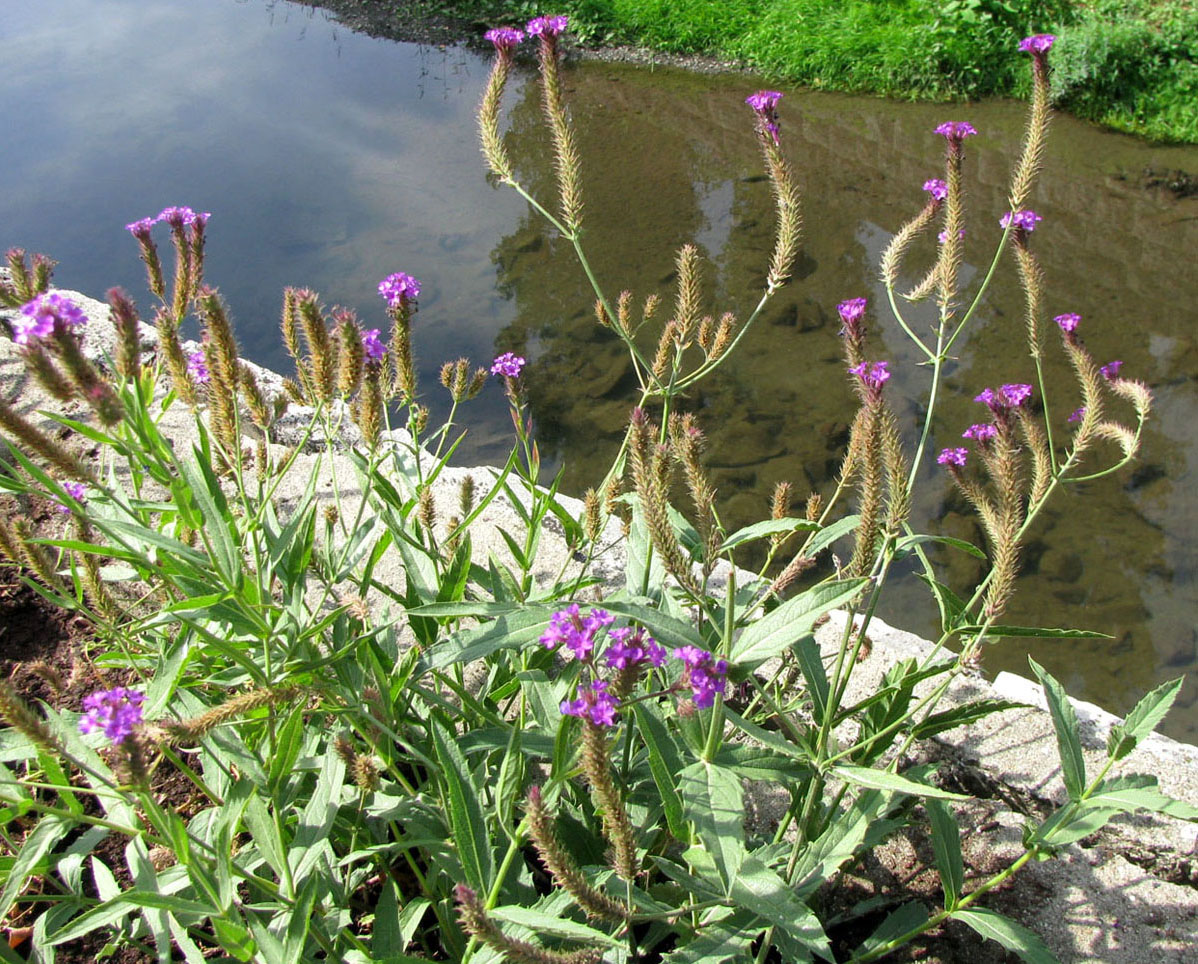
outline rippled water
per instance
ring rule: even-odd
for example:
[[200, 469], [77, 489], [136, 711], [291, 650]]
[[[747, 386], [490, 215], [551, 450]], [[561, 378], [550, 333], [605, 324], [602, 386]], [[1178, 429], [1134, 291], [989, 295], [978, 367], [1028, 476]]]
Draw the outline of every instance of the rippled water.
[[[6, 10], [0, 29], [6, 96], [0, 102], [5, 189], [0, 192], [0, 243], [48, 252], [61, 261], [57, 282], [98, 295], [113, 282], [140, 291], [139, 263], [122, 224], [176, 202], [213, 211], [208, 277], [229, 299], [248, 356], [285, 368], [276, 335], [280, 290], [287, 284], [306, 284], [375, 325], [385, 320], [373, 287], [384, 274], [403, 269], [423, 279], [417, 350], [428, 400], [440, 404], [435, 372], [443, 358], [518, 350], [530, 356], [529, 385], [544, 452], [567, 465], [567, 489], [585, 486], [613, 449], [630, 402], [630, 379], [618, 345], [592, 323], [589, 288], [563, 246], [513, 193], [486, 184], [471, 119], [488, 66], [472, 53], [392, 43], [353, 34], [304, 8], [261, 0], [45, 0]], [[1195, 666], [1196, 538], [1194, 475], [1198, 452], [1193, 252], [1198, 249], [1198, 202], [1145, 186], [1144, 169], [1198, 171], [1198, 149], [1154, 147], [1059, 118], [1032, 205], [1045, 217], [1033, 240], [1048, 282], [1047, 313], [1080, 312], [1087, 344], [1099, 359], [1122, 358], [1126, 373], [1152, 384], [1159, 402], [1136, 468], [1069, 492], [1050, 506], [1031, 541], [1010, 622], [1102, 629], [1113, 641], [1034, 644], [1030, 649], [1079, 696], [1122, 711], [1147, 687]], [[805, 192], [806, 245], [795, 283], [771, 305], [734, 359], [689, 400], [710, 433], [710, 463], [730, 524], [756, 519], [778, 480], [824, 491], [841, 455], [852, 399], [842, 371], [834, 304], [848, 296], [881, 297], [876, 258], [893, 232], [921, 203], [920, 183], [938, 171], [943, 141], [929, 132], [942, 119], [969, 119], [982, 133], [969, 141], [967, 279], [987, 266], [1024, 111], [1012, 102], [946, 107], [786, 91], [783, 130]], [[713, 309], [746, 315], [757, 299], [773, 228], [743, 98], [752, 80], [582, 63], [567, 76], [584, 162], [589, 252], [605, 287], [668, 295], [675, 248], [692, 240], [711, 258], [705, 281]], [[933, 443], [948, 446], [979, 413], [970, 399], [984, 384], [1031, 379], [1022, 352], [1022, 303], [1009, 266], [1004, 266], [953, 366]], [[521, 73], [509, 94], [512, 155], [522, 177], [544, 197], [552, 173], [534, 89]], [[900, 417], [914, 432], [929, 380], [897, 325], [877, 313], [872, 354], [894, 359], [897, 374], [886, 390]], [[977, 541], [973, 517], [931, 467], [917, 497], [916, 521]], [[503, 457], [511, 426], [495, 386], [470, 411], [465, 460]], [[898, 584], [887, 617], [914, 631], [933, 633], [932, 611], [913, 580]], [[1184, 739], [1198, 736], [1198, 687], [1189, 683], [1167, 729]], [[987, 653], [986, 668], [1024, 670], [1027, 650], [1009, 641]], [[1054, 344], [1051, 372], [1064, 408], [1073, 405], [1068, 374]], [[961, 589], [977, 570], [961, 557], [946, 556], [947, 580]]]

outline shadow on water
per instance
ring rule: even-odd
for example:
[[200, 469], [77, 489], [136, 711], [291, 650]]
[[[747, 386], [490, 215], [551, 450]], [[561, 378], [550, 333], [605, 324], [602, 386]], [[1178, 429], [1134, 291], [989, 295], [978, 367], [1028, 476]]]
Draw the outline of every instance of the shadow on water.
[[[136, 249], [120, 225], [175, 203], [213, 211], [208, 277], [227, 296], [248, 356], [273, 367], [286, 367], [276, 332], [282, 287], [303, 284], [356, 311], [368, 328], [384, 323], [374, 285], [391, 271], [406, 270], [425, 282], [415, 336], [426, 402], [445, 412], [435, 373], [445, 358], [523, 351], [542, 450], [565, 468], [567, 491], [592, 483], [614, 450], [634, 393], [621, 348], [592, 318], [592, 294], [565, 247], [512, 192], [487, 186], [472, 123], [488, 64], [469, 51], [400, 44], [352, 33], [313, 11], [275, 0], [45, 1], [16, 7], [0, 26], [8, 95], [0, 104], [7, 191], [0, 192], [0, 244], [47, 252], [61, 261], [58, 283], [97, 295], [113, 284], [140, 291]], [[1155, 682], [1195, 668], [1196, 525], [1192, 484], [1198, 452], [1193, 252], [1198, 249], [1198, 197], [1174, 198], [1171, 172], [1198, 172], [1198, 149], [1154, 147], [1059, 118], [1032, 205], [1046, 218], [1033, 238], [1049, 284], [1045, 313], [1080, 312], [1088, 347], [1154, 387], [1157, 405], [1137, 467], [1056, 499], [1032, 536], [1010, 622], [1084, 627], [1110, 632], [1112, 641], [1037, 644], [1032, 651], [1078, 695], [1119, 711]], [[1008, 162], [1021, 137], [1023, 106], [1004, 102], [948, 108], [786, 91], [782, 124], [805, 196], [806, 244], [795, 282], [775, 300], [728, 364], [687, 399], [709, 435], [708, 458], [730, 526], [760, 517], [776, 481], [826, 493], [841, 458], [853, 402], [838, 350], [836, 302], [865, 294], [878, 309], [877, 259], [887, 240], [922, 202], [921, 182], [939, 171], [942, 142], [930, 129], [945, 119], [969, 119], [982, 134], [969, 142], [967, 279], [988, 263], [1005, 192]], [[773, 227], [769, 198], [743, 100], [752, 80], [589, 63], [570, 69], [566, 79], [583, 155], [588, 250], [604, 288], [669, 298], [675, 250], [691, 240], [710, 258], [703, 281], [713, 311], [748, 315], [759, 294]], [[936, 419], [934, 447], [953, 444], [980, 412], [970, 399], [986, 384], [1030, 380], [1022, 343], [1022, 302], [1006, 264], [947, 377], [948, 396]], [[509, 89], [510, 151], [537, 196], [551, 197], [551, 162], [534, 87], [522, 71]], [[871, 354], [897, 363], [886, 393], [912, 431], [926, 402], [928, 375], [893, 321], [874, 311]], [[493, 384], [467, 413], [463, 463], [503, 460], [512, 431], [500, 390]], [[919, 487], [915, 523], [978, 542], [972, 516], [932, 466]], [[909, 579], [896, 585], [887, 618], [922, 634], [934, 633], [926, 591]], [[1198, 739], [1198, 684], [1190, 682], [1167, 728], [1181, 738]], [[1071, 380], [1049, 332], [1057, 421], [1076, 405]], [[1009, 640], [986, 654], [987, 669], [1025, 670], [1026, 649]], [[978, 572], [968, 557], [943, 556], [947, 582], [963, 589]]]

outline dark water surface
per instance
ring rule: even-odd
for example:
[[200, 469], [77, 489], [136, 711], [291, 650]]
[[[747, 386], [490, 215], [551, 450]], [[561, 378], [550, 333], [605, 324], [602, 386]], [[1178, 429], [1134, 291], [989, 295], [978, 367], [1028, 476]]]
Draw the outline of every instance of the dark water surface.
[[[386, 321], [374, 287], [387, 273], [403, 269], [424, 281], [416, 349], [429, 404], [442, 404], [434, 373], [443, 359], [465, 354], [482, 363], [504, 349], [529, 355], [528, 381], [544, 454], [566, 465], [568, 491], [595, 481], [617, 443], [633, 389], [620, 346], [592, 323], [590, 290], [562, 244], [512, 192], [487, 186], [472, 123], [488, 64], [470, 52], [391, 43], [354, 34], [305, 8], [262, 0], [43, 0], [6, 3], [0, 29], [5, 95], [0, 101], [0, 243], [49, 253], [60, 261], [56, 282], [100, 296], [111, 283], [142, 292], [137, 250], [122, 225], [174, 203], [211, 211], [208, 279], [226, 294], [247, 355], [271, 367], [287, 367], [276, 336], [281, 288], [301, 283], [356, 311], [368, 327]], [[1007, 622], [1102, 629], [1113, 641], [1004, 643], [987, 652], [986, 668], [1025, 671], [1029, 650], [1080, 697], [1122, 711], [1153, 684], [1196, 667], [1198, 407], [1194, 253], [1198, 248], [1198, 203], [1146, 185], [1144, 171], [1198, 170], [1198, 149], [1155, 147], [1058, 118], [1032, 205], [1045, 217], [1033, 240], [1048, 282], [1046, 316], [1074, 310], [1085, 318], [1084, 339], [1099, 360], [1124, 359], [1123, 373], [1149, 382], [1158, 397], [1141, 460], [1129, 471], [1064, 493], [1051, 504], [1027, 547], [1025, 573]], [[975, 280], [988, 264], [1024, 114], [1019, 103], [936, 106], [787, 91], [783, 130], [805, 194], [806, 245], [795, 283], [773, 302], [732, 361], [690, 398], [710, 436], [709, 461], [731, 525], [760, 517], [775, 481], [830, 492], [853, 405], [840, 358], [835, 304], [861, 294], [880, 308], [876, 261], [894, 230], [922, 204], [921, 182], [939, 171], [943, 141], [930, 130], [944, 119], [969, 119], [981, 134], [968, 142], [966, 276]], [[604, 287], [668, 296], [675, 248], [692, 240], [710, 257], [705, 281], [715, 311], [747, 315], [756, 302], [772, 237], [770, 205], [743, 100], [753, 80], [584, 63], [567, 76], [584, 162], [589, 252]], [[1023, 348], [1022, 302], [1010, 266], [1005, 264], [947, 376], [948, 395], [936, 421], [934, 449], [950, 444], [982, 414], [970, 398], [989, 383], [1032, 380]], [[912, 436], [926, 400], [928, 376], [896, 324], [880, 311], [872, 316], [872, 355], [895, 363], [887, 395]], [[509, 93], [512, 160], [535, 194], [549, 198], [552, 174], [535, 91], [522, 72]], [[973, 518], [932, 465], [916, 497], [915, 524], [979, 541]], [[511, 428], [497, 385], [468, 410], [464, 461], [501, 460]], [[899, 581], [885, 617], [907, 629], [934, 634], [933, 610], [914, 580]], [[1190, 682], [1166, 730], [1183, 739], [1198, 739], [1198, 686]], [[1056, 410], [1075, 407], [1072, 379], [1048, 331]], [[945, 556], [947, 582], [962, 591], [978, 570], [962, 557]]]

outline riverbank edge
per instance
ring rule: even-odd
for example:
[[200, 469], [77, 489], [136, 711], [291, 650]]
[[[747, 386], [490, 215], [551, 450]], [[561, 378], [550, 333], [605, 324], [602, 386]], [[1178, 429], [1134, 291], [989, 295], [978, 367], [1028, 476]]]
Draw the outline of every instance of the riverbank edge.
[[[480, 39], [484, 27], [478, 22], [453, 13], [454, 3], [441, 4], [436, 12], [422, 3], [386, 3], [379, 0], [294, 0], [306, 7], [327, 10], [337, 21], [354, 31], [385, 39], [442, 46], [462, 44], [478, 49], [491, 49]], [[788, 79], [785, 71], [752, 64], [743, 59], [702, 50], [691, 53], [677, 53], [652, 44], [642, 35], [613, 43], [611, 30], [606, 30], [607, 42], [566, 45], [567, 54], [582, 60], [629, 63], [648, 67], [669, 66], [701, 73], [735, 73], [768, 78], [803, 88], [810, 86], [801, 80]], [[1198, 138], [1192, 136], [1193, 120], [1172, 120], [1168, 110], [1139, 119], [1140, 128], [1106, 119], [1117, 115], [1118, 102], [1105, 103], [1097, 90], [1070, 86], [1071, 104], [1090, 104], [1083, 112], [1059, 104], [1056, 109], [1105, 130], [1126, 134], [1153, 144], [1198, 144]], [[964, 94], [935, 97], [915, 89], [902, 91], [884, 90], [865, 84], [842, 84], [825, 80], [812, 89], [871, 97], [963, 103], [971, 99]], [[1014, 89], [997, 89], [983, 94], [983, 99], [1002, 99], [1018, 96]], [[587, 23], [584, 29], [598, 31], [605, 28], [603, 23]]]
[[[1093, 836], [1064, 848], [1056, 860], [1031, 864], [1017, 875], [1002, 910], [1041, 935], [1060, 960], [1140, 964], [1149, 952], [1157, 959], [1182, 961], [1198, 939], [1198, 825], [1158, 815], [1123, 815]], [[912, 762], [935, 762], [949, 786], [976, 798], [956, 808], [959, 823], [966, 831], [966, 860], [981, 875], [1019, 855], [1022, 824], [1065, 800], [1055, 735], [1041, 686], [1026, 678], [1003, 672], [992, 682], [977, 674], [958, 678], [948, 692], [945, 707], [976, 699], [1006, 699], [1026, 704], [940, 735], [918, 746]], [[1198, 807], [1198, 747], [1154, 734], [1139, 746], [1119, 772], [1153, 774], [1165, 793]], [[869, 628], [870, 653], [857, 668], [846, 700], [850, 703], [874, 691], [888, 668], [902, 659], [927, 657], [934, 644], [873, 619]], [[0, 391], [30, 417], [46, 411], [85, 417], [85, 410], [53, 400], [26, 373], [15, 344], [0, 339]], [[355, 487], [355, 470], [346, 454], [325, 463], [319, 454], [304, 454], [279, 492], [282, 512], [299, 497], [314, 472], [318, 474], [317, 498], [331, 499], [335, 481], [344, 489]], [[477, 558], [507, 554], [497, 529], [518, 530], [520, 517], [506, 501], [496, 498], [471, 528]], [[1106, 735], [1119, 718], [1093, 704], [1072, 699], [1081, 727], [1088, 772], [1095, 772], [1103, 759]], [[112, 352], [116, 340], [107, 305], [78, 292], [61, 291], [83, 308], [89, 319], [86, 349], [96, 359]], [[786, 792], [763, 784], [748, 786], [746, 819], [756, 829], [768, 833], [790, 802]], [[575, 565], [560, 531], [549, 525], [540, 544], [533, 578], [545, 580]], [[481, 497], [492, 485], [495, 471], [484, 466], [446, 470], [433, 490], [436, 505], [454, 505], [463, 477], [472, 476]], [[183, 452], [198, 438], [195, 417], [178, 403], [166, 413], [168, 435]], [[609, 590], [623, 586], [625, 562], [621, 544], [615, 543], [592, 566]], [[816, 635], [825, 657], [835, 654], [846, 616], [838, 612]], [[301, 435], [308, 411], [292, 408], [281, 427], [281, 444], [293, 444]], [[909, 842], [895, 841], [880, 849], [882, 863], [910, 864]], [[375, 570], [379, 578], [401, 583], [403, 563], [393, 551]], [[282, 392], [282, 375], [251, 365], [267, 393]], [[559, 501], [578, 518], [583, 513], [582, 501], [562, 496]], [[352, 427], [334, 445], [343, 452], [358, 440]], [[156, 330], [145, 325], [143, 348], [154, 350]]]

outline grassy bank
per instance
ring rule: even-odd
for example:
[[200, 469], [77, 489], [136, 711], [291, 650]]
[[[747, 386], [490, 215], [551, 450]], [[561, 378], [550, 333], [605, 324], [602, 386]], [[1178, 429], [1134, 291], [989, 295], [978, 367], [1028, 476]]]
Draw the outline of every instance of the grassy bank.
[[568, 12], [577, 38], [588, 44], [632, 43], [674, 53], [697, 53], [736, 58], [771, 77], [820, 88], [916, 98], [947, 99], [1024, 94], [1027, 81], [1024, 59], [1013, 55], [1017, 39], [1033, 32], [1053, 32], [1060, 38], [1052, 53], [1056, 106], [1107, 126], [1157, 140], [1198, 142], [1198, 4], [1191, 0], [735, 0], [560, 0], [544, 3], [521, 0], [423, 0], [429, 12], [464, 17], [472, 21], [514, 23], [540, 12]]

